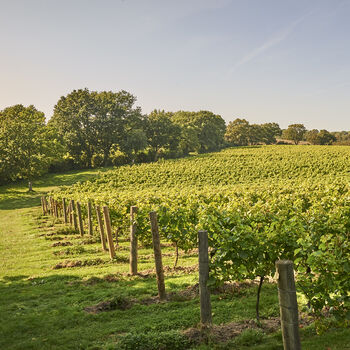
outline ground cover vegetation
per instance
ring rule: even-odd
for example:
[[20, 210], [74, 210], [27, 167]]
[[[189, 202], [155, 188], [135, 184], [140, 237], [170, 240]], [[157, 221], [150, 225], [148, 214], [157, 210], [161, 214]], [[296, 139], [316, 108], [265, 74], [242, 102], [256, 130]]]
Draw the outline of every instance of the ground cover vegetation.
[[[1, 313], [0, 346], [4, 349], [282, 349], [276, 284], [272, 283], [274, 259], [287, 257], [294, 259], [297, 275], [303, 349], [344, 349], [348, 347], [349, 330], [347, 324], [349, 282], [346, 277], [349, 258], [348, 234], [349, 230], [349, 155], [346, 147], [298, 146], [256, 146], [230, 149], [215, 153], [117, 168], [71, 172], [66, 174], [46, 175], [33, 183], [36, 192], [27, 192], [25, 183], [0, 187], [0, 248], [1, 252], [0, 283]], [[93, 215], [94, 231], [92, 237], [86, 232], [83, 236], [59, 219], [42, 215], [38, 206], [41, 195], [49, 193], [58, 200], [62, 198], [80, 200], [85, 221], [87, 204], [107, 204], [110, 209], [114, 240], [119, 236], [114, 260], [101, 248], [96, 219]], [[211, 290], [213, 329], [204, 339], [199, 329], [198, 264], [196, 233], [201, 227], [209, 231], [211, 263]], [[162, 239], [162, 249], [167, 298], [163, 303], [158, 301], [148, 215], [150, 210], [157, 210]], [[139, 242], [139, 275], [129, 275], [129, 245], [130, 205], [137, 205], [139, 209], [135, 220]], [[258, 286], [262, 276], [265, 281], [261, 289], [259, 322], [255, 321]], [[178, 251], [178, 263], [174, 266]]]
[[71, 92], [57, 101], [53, 114], [46, 123], [43, 113], [32, 106], [15, 105], [0, 111], [0, 185], [21, 179], [31, 180], [47, 172], [54, 172], [96, 167], [150, 162], [163, 158], [176, 158], [186, 156], [191, 153], [203, 153], [216, 151], [229, 146], [240, 146], [291, 142], [297, 144], [303, 141], [312, 144], [328, 145], [333, 144], [349, 144], [350, 136], [348, 131], [330, 133], [326, 130], [313, 130], [307, 131], [303, 124], [292, 124], [282, 131], [277, 123], [251, 124], [243, 118], [237, 118], [226, 126], [221, 116], [209, 111], [184, 111], [170, 112], [155, 110], [147, 115], [136, 104], [136, 97], [127, 91], [90, 91], [86, 89], [79, 89]]
[[350, 255], [349, 236], [350, 220], [349, 153], [347, 147], [316, 147], [264, 146], [256, 148], [229, 149], [216, 154], [159, 163], [124, 167], [101, 174], [96, 180], [77, 184], [54, 193], [56, 199], [69, 198], [85, 203], [89, 201], [95, 204], [109, 206], [113, 223], [122, 233], [129, 224], [128, 213], [132, 205], [138, 206], [137, 221], [139, 238], [143, 244], [151, 244], [151, 237], [148, 219], [149, 211], [157, 211], [163, 239], [178, 248], [188, 251], [197, 247], [197, 232], [201, 229], [208, 230], [211, 250], [211, 266], [213, 283], [228, 281], [242, 281], [259, 278], [261, 282], [275, 273], [275, 260], [280, 259], [294, 260], [298, 277], [299, 287], [307, 301], [307, 309], [317, 320], [319, 327], [323, 327], [323, 315], [326, 310], [342, 324], [347, 325], [350, 319], [349, 302], [350, 282], [348, 276], [350, 269], [349, 261]]

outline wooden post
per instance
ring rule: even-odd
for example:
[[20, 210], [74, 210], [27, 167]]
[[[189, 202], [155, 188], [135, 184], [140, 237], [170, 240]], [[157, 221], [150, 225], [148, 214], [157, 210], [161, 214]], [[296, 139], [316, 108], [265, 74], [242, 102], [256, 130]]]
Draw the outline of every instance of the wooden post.
[[136, 230], [137, 228], [135, 222], [135, 215], [137, 212], [138, 208], [135, 206], [131, 206], [130, 211], [130, 222], [131, 220], [130, 229], [130, 272], [133, 276], [137, 274], [137, 269], [138, 251], [137, 253], [138, 243], [136, 234]]
[[42, 195], [41, 199], [41, 203], [43, 215], [45, 215], [45, 207], [44, 202], [44, 198]]
[[80, 235], [83, 236], [84, 234], [84, 230], [82, 217], [81, 212], [81, 207], [80, 202], [77, 201], [76, 204], [78, 220], [79, 228]]
[[53, 215], [56, 219], [57, 216], [57, 212], [56, 203], [55, 199], [52, 198], [52, 209]]
[[72, 201], [71, 199], [68, 206], [69, 220], [70, 225], [73, 225], [73, 208]]
[[90, 235], [93, 235], [92, 217], [92, 209], [91, 202], [89, 201], [87, 206], [88, 218], [88, 231]]
[[56, 200], [54, 200], [54, 204], [55, 216], [57, 219], [59, 216], [58, 201]]
[[208, 236], [207, 231], [198, 231], [199, 245], [199, 283], [200, 305], [200, 316], [202, 324], [212, 324], [211, 306], [210, 295], [209, 290], [207, 284], [209, 276], [209, 269], [208, 246]]
[[43, 200], [45, 211], [46, 216], [49, 212], [48, 205], [48, 204], [45, 196], [43, 196]]
[[50, 195], [48, 198], [49, 210], [49, 214], [52, 215], [53, 215], [52, 212], [52, 199]]
[[99, 228], [101, 241], [103, 251], [107, 251], [106, 243], [106, 239], [105, 237], [103, 224], [101, 214], [100, 208], [99, 206], [95, 206], [95, 208], [97, 219], [98, 224]]
[[104, 220], [107, 234], [107, 238], [108, 242], [110, 255], [111, 259], [115, 258], [115, 251], [113, 243], [112, 231], [110, 218], [109, 211], [108, 207], [106, 206], [103, 207]]
[[67, 211], [65, 198], [63, 198], [62, 201], [62, 207], [64, 219], [64, 223], [67, 224], [68, 222], [67, 215]]
[[77, 217], [76, 213], [74, 200], [71, 200], [71, 211], [72, 219], [74, 227], [74, 230], [77, 231], [78, 231]]
[[157, 213], [155, 212], [150, 212], [149, 216], [150, 220], [152, 235], [153, 247], [154, 251], [156, 271], [158, 290], [159, 297], [162, 301], [166, 298], [164, 275], [162, 261], [162, 256], [161, 252], [159, 232], [157, 218]]
[[298, 309], [296, 291], [294, 277], [293, 262], [288, 260], [280, 260], [276, 262], [276, 266], [278, 274], [278, 289], [280, 309], [281, 322], [284, 350], [300, 350], [301, 346], [299, 333], [298, 316]]
[[55, 212], [54, 207], [54, 201], [52, 197], [50, 195], [50, 211], [52, 216], [54, 216]]

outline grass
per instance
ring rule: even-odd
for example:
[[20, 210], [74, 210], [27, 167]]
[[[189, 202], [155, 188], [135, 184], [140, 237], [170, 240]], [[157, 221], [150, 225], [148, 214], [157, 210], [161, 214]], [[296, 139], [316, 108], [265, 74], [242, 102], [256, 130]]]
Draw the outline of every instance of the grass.
[[[40, 214], [40, 195], [59, 185], [67, 185], [94, 177], [98, 171], [90, 170], [48, 175], [33, 183], [34, 193], [26, 193], [26, 182], [0, 187], [0, 316], [0, 349], [22, 350], [29, 349], [117, 349], [116, 341], [127, 334], [135, 349], [136, 335], [143, 335], [151, 342], [171, 341], [181, 343], [181, 339], [174, 332], [197, 326], [199, 322], [199, 296], [183, 297], [181, 291], [198, 282], [198, 272], [166, 274], [166, 290], [175, 293], [170, 302], [143, 304], [141, 300], [154, 298], [157, 294], [156, 280], [154, 276], [142, 277], [127, 276], [128, 242], [122, 242], [117, 252], [118, 259], [111, 261], [98, 243], [82, 244], [86, 240], [65, 227], [62, 223]], [[214, 324], [237, 322], [254, 319], [256, 285], [225, 294], [213, 294], [211, 298]], [[258, 330], [247, 330], [227, 344], [213, 344], [197, 346], [197, 349], [282, 349], [280, 333], [266, 334]], [[335, 329], [318, 336], [312, 326], [302, 330], [303, 349], [349, 349], [349, 329]], [[266, 317], [278, 317], [278, 304], [276, 286], [272, 284], [265, 284], [262, 291], [261, 314]], [[131, 307], [93, 314], [87, 313], [84, 308], [109, 300], [125, 300], [132, 302]], [[140, 260], [139, 271], [154, 269], [151, 249], [141, 248], [139, 252]], [[67, 260], [94, 262], [97, 264], [70, 268], [52, 269], [56, 265]], [[179, 261], [180, 266], [194, 266], [197, 262], [196, 254], [182, 254]], [[172, 266], [174, 247], [163, 247], [164, 266]], [[52, 246], [59, 241], [70, 242], [69, 246]]]

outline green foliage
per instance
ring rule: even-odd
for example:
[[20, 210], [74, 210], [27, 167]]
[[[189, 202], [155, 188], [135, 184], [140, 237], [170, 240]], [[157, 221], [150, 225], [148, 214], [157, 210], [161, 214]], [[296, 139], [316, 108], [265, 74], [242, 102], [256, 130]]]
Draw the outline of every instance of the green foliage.
[[[347, 293], [350, 287], [346, 277], [350, 250], [348, 233], [350, 229], [350, 188], [347, 182], [349, 171], [349, 154], [345, 147], [276, 147], [267, 146], [258, 148], [234, 149], [203, 157], [121, 168], [103, 174], [93, 182], [79, 184], [54, 194], [58, 198], [71, 198], [85, 202], [89, 199], [98, 204], [109, 204], [113, 225], [126, 232], [129, 224], [129, 207], [136, 204], [139, 208], [137, 218], [139, 239], [146, 244], [151, 241], [148, 213], [152, 210], [157, 210], [160, 230], [163, 239], [176, 244], [185, 251], [197, 247], [197, 233], [200, 228], [208, 231], [212, 253], [211, 266], [212, 276], [218, 281], [254, 279], [258, 276], [272, 276], [275, 271], [275, 260], [280, 259], [296, 260], [296, 268], [300, 273], [301, 284], [315, 314], [321, 314], [325, 307], [341, 320], [347, 319], [349, 309]], [[304, 280], [303, 274], [308, 266], [313, 273]]]
[[148, 115], [146, 127], [146, 133], [148, 140], [149, 144], [152, 148], [154, 152], [155, 156], [155, 161], [158, 157], [158, 153], [161, 148], [166, 149], [172, 150], [176, 150], [179, 143], [180, 135], [181, 131], [180, 127], [176, 125], [172, 122], [171, 117], [172, 113], [167, 112], [158, 110], [155, 110]]
[[267, 123], [259, 125], [255, 124], [250, 125], [248, 121], [244, 119], [238, 118], [228, 124], [225, 135], [225, 139], [229, 144], [238, 146], [255, 145], [261, 143], [267, 144], [271, 144], [276, 143], [276, 136], [281, 135], [281, 129], [277, 123]]
[[[80, 89], [81, 90], [74, 90], [66, 96], [62, 96], [55, 106], [54, 110], [54, 114], [49, 123], [57, 129], [71, 156], [76, 163], [84, 167], [91, 167], [94, 161], [95, 166], [107, 165], [109, 161], [109, 157], [111, 149], [114, 144], [125, 150], [130, 150], [131, 153], [139, 150], [140, 144], [136, 145], [131, 130], [143, 128], [144, 123], [140, 108], [133, 106], [136, 101], [136, 97], [125, 91], [115, 92], [105, 91], [99, 92]], [[101, 160], [97, 160], [99, 156]]]
[[304, 125], [302, 124], [290, 124], [287, 129], [283, 131], [282, 137], [288, 140], [289, 140], [293, 141], [296, 145], [301, 141], [302, 141], [306, 132], [306, 129]]
[[39, 111], [33, 106], [25, 107], [22, 105], [16, 105], [7, 108], [0, 112], [0, 183], [12, 180], [23, 179], [27, 179], [31, 180], [35, 177], [44, 173], [48, 170], [50, 164], [55, 158], [60, 156], [62, 149], [57, 141], [54, 130], [45, 125], [45, 118], [43, 113]]
[[[63, 236], [68, 235], [74, 247], [79, 247], [80, 240], [70, 236], [62, 224], [55, 223], [55, 230], [51, 228], [53, 221], [40, 215], [40, 195], [58, 185], [69, 185], [78, 181], [82, 182], [97, 176], [97, 170], [90, 170], [61, 174], [49, 174], [33, 183], [38, 192], [28, 194], [24, 183], [0, 187], [0, 247], [3, 263], [0, 267], [1, 329], [0, 348], [13, 350], [34, 349], [115, 349], [119, 336], [130, 333], [135, 334], [156, 333], [172, 330], [181, 331], [190, 327], [196, 327], [199, 321], [199, 298], [182, 301], [178, 300], [148, 305], [136, 304], [125, 310], [112, 310], [95, 315], [85, 312], [84, 308], [108, 300], [128, 300], [149, 298], [157, 294], [157, 290], [155, 277], [144, 278], [121, 276], [129, 271], [129, 266], [125, 263], [110, 262], [102, 265], [83, 266], [72, 269], [51, 270], [52, 265], [67, 257], [60, 257], [53, 254], [58, 248], [51, 247], [52, 241], [45, 240], [41, 235], [54, 232]], [[256, 286], [240, 288], [232, 294], [211, 294], [214, 325], [232, 322], [243, 322], [254, 317]], [[329, 348], [341, 350], [348, 348], [349, 329], [338, 330], [333, 328], [318, 336], [313, 329], [302, 328], [301, 333], [303, 348], [313, 350]], [[168, 292], [178, 292], [198, 282], [198, 273], [184, 273], [166, 277], [166, 286]], [[260, 344], [251, 345], [236, 345], [233, 340], [226, 348], [242, 349], [283, 349], [281, 336], [278, 332], [265, 335]], [[277, 289], [275, 284], [266, 284], [262, 291], [262, 310], [264, 316], [270, 315], [270, 310], [278, 309]], [[75, 259], [87, 260], [97, 258], [106, 259], [108, 255], [100, 250], [100, 242], [87, 246]], [[197, 263], [198, 259], [195, 254], [180, 257], [179, 266], [191, 266]], [[172, 265], [173, 257], [168, 256], [172, 251], [173, 247], [162, 247], [164, 266]], [[139, 264], [139, 271], [155, 268], [153, 259], [147, 258]], [[117, 252], [118, 256], [127, 258], [129, 242], [122, 242], [120, 248]], [[224, 349], [224, 347], [212, 343], [208, 346], [200, 345], [198, 349]], [[218, 158], [219, 154], [191, 159], [213, 161], [213, 157]], [[241, 150], [229, 151], [222, 152], [230, 159], [236, 151], [240, 158]], [[151, 256], [152, 250], [140, 249], [139, 253], [143, 256]], [[337, 158], [341, 157], [343, 148], [333, 147], [333, 151], [337, 148]], [[261, 149], [255, 149], [257, 159], [262, 156]], [[320, 151], [318, 147], [309, 147], [308, 153], [313, 148], [316, 153]], [[107, 274], [117, 279], [107, 282]], [[188, 346], [197, 350], [196, 346]]]
[[234, 343], [235, 345], [239, 345], [250, 346], [256, 345], [262, 342], [264, 337], [264, 333], [261, 330], [257, 329], [248, 329], [243, 331], [240, 335], [235, 338]]
[[182, 334], [178, 331], [165, 331], [167, 332], [135, 333], [130, 333], [125, 335], [121, 337], [117, 345], [116, 349], [121, 350], [181, 350], [188, 349], [190, 344], [187, 338]]
[[319, 130], [315, 129], [314, 129], [309, 131], [305, 134], [306, 141], [310, 142], [311, 144], [318, 145], [329, 145], [336, 141], [336, 137], [332, 134], [326, 130], [317, 131]]
[[182, 136], [183, 143], [181, 145], [182, 150], [183, 148], [185, 154], [191, 151], [208, 152], [218, 150], [224, 146], [224, 136], [226, 128], [225, 122], [222, 117], [209, 111], [190, 112], [178, 111], [172, 117], [173, 122], [181, 127], [183, 131]]

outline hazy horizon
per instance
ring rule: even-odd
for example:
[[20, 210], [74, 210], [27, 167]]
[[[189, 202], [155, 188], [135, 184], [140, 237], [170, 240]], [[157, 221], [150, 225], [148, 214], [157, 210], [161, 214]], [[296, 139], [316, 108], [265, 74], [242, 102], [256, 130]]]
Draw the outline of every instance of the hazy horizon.
[[220, 115], [228, 122], [238, 117], [247, 119], [250, 123], [278, 122], [283, 129], [292, 123], [302, 123], [309, 129], [326, 129], [332, 131], [349, 130], [350, 57], [349, 32], [350, 0], [271, 1], [185, 0], [176, 1], [106, 0], [45, 1], [41, 0], [0, 0], [1, 62], [0, 110], [15, 104], [33, 104], [50, 119], [57, 99], [75, 89], [106, 90], [118, 91], [124, 89], [138, 97], [137, 103], [145, 114], [154, 109], [163, 109], [168, 111], [187, 110], [210, 110]]

